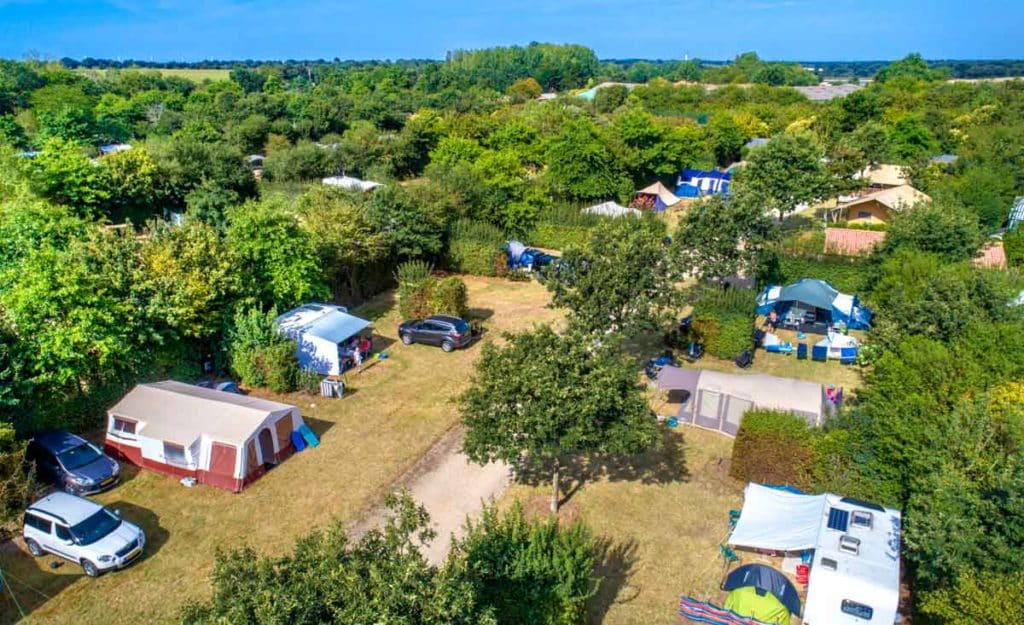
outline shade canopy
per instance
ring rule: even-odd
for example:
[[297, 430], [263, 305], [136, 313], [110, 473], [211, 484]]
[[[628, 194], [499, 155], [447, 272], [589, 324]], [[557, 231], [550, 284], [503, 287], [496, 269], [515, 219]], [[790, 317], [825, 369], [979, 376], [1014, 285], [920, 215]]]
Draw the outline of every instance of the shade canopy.
[[746, 564], [729, 573], [721, 589], [728, 591], [749, 587], [772, 594], [791, 614], [800, 614], [801, 604], [796, 588], [783, 573], [771, 567], [761, 564]]
[[746, 486], [743, 508], [739, 519], [729, 538], [729, 543], [738, 546], [760, 549], [783, 551], [800, 551], [814, 548], [817, 543], [826, 501], [825, 495], [800, 495], [751, 483]]

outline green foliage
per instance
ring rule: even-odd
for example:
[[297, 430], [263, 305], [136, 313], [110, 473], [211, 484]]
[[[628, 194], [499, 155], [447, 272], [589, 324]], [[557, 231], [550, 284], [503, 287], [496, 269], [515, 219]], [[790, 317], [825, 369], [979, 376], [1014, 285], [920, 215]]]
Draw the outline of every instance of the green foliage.
[[404, 262], [398, 265], [396, 271], [396, 277], [400, 285], [416, 285], [430, 280], [433, 267], [430, 263], [422, 260], [414, 260]]
[[436, 207], [423, 204], [414, 196], [400, 187], [389, 185], [375, 191], [366, 204], [366, 212], [370, 219], [379, 229], [388, 234], [393, 256], [404, 259], [434, 257], [441, 251], [445, 225], [445, 217]]
[[597, 126], [587, 118], [581, 117], [566, 124], [561, 132], [550, 141], [547, 152], [548, 169], [546, 173], [550, 186], [557, 195], [569, 200], [601, 200], [629, 195], [632, 186], [601, 139]]
[[983, 236], [979, 227], [977, 215], [955, 203], [938, 201], [921, 204], [907, 210], [897, 212], [889, 226], [887, 236], [883, 244], [884, 252], [889, 253], [903, 249], [910, 249], [938, 255], [948, 261], [959, 261], [971, 259], [975, 256], [983, 240]]
[[489, 276], [498, 276], [498, 269], [502, 263], [507, 261], [507, 257], [501, 248], [492, 244], [460, 239], [451, 241], [448, 252], [447, 264], [451, 270], [472, 275]]
[[748, 156], [747, 165], [741, 169], [735, 184], [735, 193], [746, 201], [770, 211], [778, 213], [781, 218], [801, 203], [814, 201], [826, 197], [832, 188], [832, 180], [822, 163], [823, 151], [814, 136], [808, 133], [778, 135], [761, 148], [754, 151]]
[[432, 314], [445, 314], [462, 318], [468, 314], [468, 296], [466, 284], [460, 278], [452, 276], [436, 282], [430, 292], [427, 303]]
[[557, 509], [558, 477], [558, 460], [561, 456], [588, 453], [636, 454], [659, 445], [658, 427], [648, 407], [633, 364], [606, 342], [601, 348], [579, 335], [558, 336], [549, 326], [539, 326], [532, 331], [507, 336], [508, 346], [499, 347], [493, 343], [485, 344], [470, 387], [459, 399], [462, 421], [468, 429], [462, 448], [472, 461], [483, 463], [499, 459], [514, 464], [524, 460], [534, 466], [545, 464], [552, 466], [553, 478], [552, 508]]
[[326, 295], [326, 289], [323, 280], [323, 272], [309, 237], [302, 229], [296, 217], [288, 212], [277, 202], [264, 201], [233, 209], [229, 213], [229, 223], [224, 237], [241, 272], [241, 289], [244, 294], [255, 301], [287, 308]]
[[876, 81], [882, 83], [896, 79], [908, 79], [928, 81], [933, 80], [938, 76], [929, 68], [928, 64], [919, 53], [912, 53], [900, 60], [891, 63], [880, 70], [875, 76]]
[[805, 420], [793, 413], [767, 410], [751, 410], [745, 413], [735, 440], [729, 475], [744, 482], [790, 485], [806, 489], [815, 458], [812, 433]]
[[693, 275], [703, 280], [721, 280], [743, 273], [750, 274], [766, 242], [774, 233], [771, 222], [759, 205], [740, 199], [727, 200], [718, 195], [693, 205], [679, 223], [673, 242], [681, 266]]
[[16, 440], [14, 428], [9, 423], [0, 423], [0, 531], [12, 534], [20, 530], [19, 526], [25, 507], [31, 503], [31, 499], [36, 493], [37, 488], [34, 477], [34, 473], [26, 456], [26, 442]]
[[591, 233], [588, 228], [576, 226], [566, 226], [547, 221], [543, 221], [536, 224], [529, 238], [531, 244], [540, 247], [557, 250], [580, 249], [586, 248], [590, 242]]
[[1024, 263], [1024, 229], [1019, 228], [1005, 233], [1003, 237], [1003, 245], [1009, 266], [1014, 267], [1021, 267]]
[[544, 520], [527, 520], [521, 507], [518, 503], [502, 516], [493, 506], [486, 507], [478, 522], [468, 522], [466, 535], [454, 545], [450, 561], [465, 562], [465, 576], [482, 604], [492, 609], [499, 624], [533, 623], [551, 625], [575, 625], [583, 622], [587, 600], [595, 594], [597, 588], [592, 578], [596, 545], [591, 533], [578, 521], [564, 528], [554, 516]]
[[570, 325], [584, 332], [602, 334], [611, 331], [632, 335], [659, 328], [661, 322], [671, 311], [676, 298], [674, 265], [668, 257], [663, 223], [652, 219], [611, 219], [593, 229], [589, 246], [584, 249], [569, 249], [560, 261], [565, 271], [551, 272], [545, 284], [553, 294], [554, 305], [570, 309]]
[[73, 143], [53, 138], [45, 144], [39, 154], [34, 158], [26, 160], [25, 168], [33, 190], [41, 196], [54, 202], [67, 205], [83, 214], [95, 213], [110, 197], [109, 183], [105, 169], [95, 166], [83, 152]]
[[791, 256], [783, 254], [773, 258], [774, 264], [760, 267], [759, 282], [775, 284], [790, 284], [802, 278], [813, 278], [825, 280], [842, 293], [859, 294], [868, 286], [871, 268], [867, 260], [854, 257], [836, 257], [820, 255], [814, 256]]
[[399, 284], [399, 309], [404, 319], [422, 318], [437, 314], [444, 314], [463, 317], [468, 313], [468, 295], [465, 283], [459, 278], [454, 276], [442, 279], [431, 276], [432, 266], [422, 261], [409, 261], [398, 266], [397, 277]]
[[925, 593], [919, 600], [919, 609], [930, 621], [947, 625], [1004, 624], [1008, 625], [1013, 622], [1015, 613], [1020, 609], [1020, 598], [1024, 590], [1024, 572], [1005, 574], [968, 572], [961, 576], [956, 585], [937, 591]]
[[751, 349], [755, 304], [753, 291], [743, 289], [731, 289], [727, 291], [717, 288], [703, 288], [690, 296], [694, 312], [693, 329], [694, 338], [705, 347], [708, 354], [725, 359], [733, 359], [745, 350]]
[[265, 386], [277, 394], [294, 391], [297, 386], [299, 372], [294, 343], [280, 335], [274, 322], [278, 311], [272, 307], [267, 313], [256, 309], [240, 310], [236, 313], [226, 335], [226, 349], [231, 367], [243, 384], [250, 386]]

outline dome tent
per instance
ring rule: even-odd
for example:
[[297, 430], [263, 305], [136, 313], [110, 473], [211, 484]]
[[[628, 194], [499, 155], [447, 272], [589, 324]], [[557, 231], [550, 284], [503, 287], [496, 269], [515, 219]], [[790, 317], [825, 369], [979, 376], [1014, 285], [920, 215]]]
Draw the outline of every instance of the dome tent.
[[801, 605], [797, 590], [785, 575], [773, 568], [760, 564], [747, 564], [736, 569], [727, 576], [722, 586], [723, 590], [730, 591], [724, 607], [744, 616], [749, 616], [768, 623], [789, 624], [791, 614], [800, 614]]

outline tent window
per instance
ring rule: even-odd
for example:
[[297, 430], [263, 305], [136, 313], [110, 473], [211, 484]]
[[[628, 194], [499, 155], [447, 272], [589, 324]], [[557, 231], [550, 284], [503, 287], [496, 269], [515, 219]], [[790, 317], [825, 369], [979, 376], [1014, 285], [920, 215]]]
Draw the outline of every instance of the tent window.
[[870, 512], [862, 511], [853, 511], [851, 517], [851, 524], [855, 527], [871, 530], [873, 523], [873, 517]]
[[840, 537], [839, 546], [840, 551], [853, 555], [858, 555], [859, 553], [860, 539], [845, 535]]
[[841, 611], [846, 614], [869, 621], [873, 618], [873, 608], [868, 606], [848, 599], [844, 599], [841, 604]]
[[184, 446], [164, 441], [164, 455], [165, 461], [172, 464], [183, 465], [187, 464]]
[[133, 421], [117, 417], [113, 418], [113, 432], [122, 434], [135, 435], [137, 423]]
[[720, 400], [720, 394], [715, 392], [707, 391], [702, 391], [701, 396], [700, 407], [699, 412], [701, 417], [717, 420]]

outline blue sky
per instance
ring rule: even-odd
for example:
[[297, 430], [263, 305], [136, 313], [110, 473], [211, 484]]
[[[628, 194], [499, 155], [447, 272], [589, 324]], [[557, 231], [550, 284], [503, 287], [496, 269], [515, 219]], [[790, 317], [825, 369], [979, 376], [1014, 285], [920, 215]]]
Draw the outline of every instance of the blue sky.
[[1024, 2], [979, 0], [675, 0], [447, 0], [440, 2], [408, 0], [198, 0], [0, 0], [0, 57], [21, 58], [28, 54], [45, 57], [132, 58], [157, 61], [215, 59], [350, 59], [441, 58], [448, 49], [546, 42], [587, 44], [602, 58], [684, 58], [725, 59], [751, 49], [768, 59], [819, 60], [892, 59], [916, 50], [928, 58], [1024, 58], [1020, 27], [1024, 22]]

